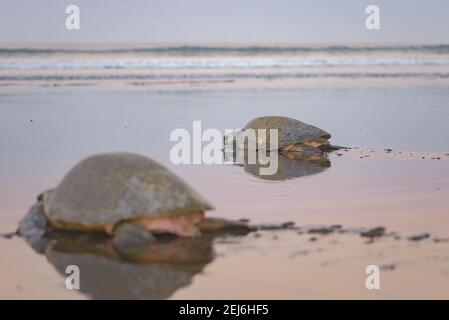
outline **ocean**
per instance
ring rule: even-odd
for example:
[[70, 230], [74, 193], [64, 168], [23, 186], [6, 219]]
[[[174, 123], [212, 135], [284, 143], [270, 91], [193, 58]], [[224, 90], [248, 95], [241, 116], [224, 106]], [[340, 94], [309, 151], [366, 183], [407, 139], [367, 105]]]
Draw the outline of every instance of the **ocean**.
[[284, 80], [334, 78], [357, 79], [401, 78], [410, 79], [445, 79], [449, 77], [449, 45], [377, 46], [140, 46], [102, 46], [98, 45], [84, 46], [46, 46], [8, 46], [0, 48], [0, 84], [18, 84], [22, 82], [91, 81], [113, 80], [126, 82], [139, 81], [235, 81], [243, 79], [250, 80]]

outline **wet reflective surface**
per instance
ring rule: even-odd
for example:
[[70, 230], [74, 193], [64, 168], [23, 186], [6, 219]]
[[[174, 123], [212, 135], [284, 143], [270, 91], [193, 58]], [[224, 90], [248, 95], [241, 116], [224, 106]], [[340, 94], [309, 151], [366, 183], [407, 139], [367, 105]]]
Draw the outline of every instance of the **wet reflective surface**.
[[[252, 223], [274, 223], [293, 221], [299, 226], [340, 224], [346, 227], [383, 227], [408, 235], [430, 232], [432, 237], [419, 242], [383, 240], [368, 244], [359, 236], [341, 234], [319, 235], [300, 234], [295, 231], [212, 239], [211, 243], [197, 244], [199, 256], [186, 244], [173, 246], [164, 243], [165, 249], [145, 255], [124, 255], [110, 250], [109, 242], [101, 240], [97, 246], [76, 239], [71, 246], [61, 237], [42, 245], [42, 253], [36, 253], [22, 238], [0, 239], [0, 298], [30, 298], [157, 297], [197, 299], [212, 298], [287, 298], [445, 298], [449, 297], [448, 242], [433, 242], [434, 237], [446, 238], [449, 233], [449, 186], [447, 106], [449, 91], [446, 86], [431, 85], [416, 87], [381, 85], [369, 87], [337, 87], [330, 83], [328, 87], [260, 90], [256, 89], [153, 91], [147, 88], [136, 91], [127, 90], [64, 88], [1, 93], [0, 106], [0, 232], [13, 232], [39, 193], [57, 185], [64, 174], [81, 159], [93, 153], [116, 151], [134, 152], [154, 158], [174, 171], [214, 204], [216, 210], [211, 215], [231, 219], [249, 218]], [[251, 118], [268, 114], [286, 115], [320, 126], [333, 134], [331, 142], [338, 145], [363, 147], [360, 152], [328, 155], [329, 167], [325, 159], [309, 160], [279, 157], [279, 171], [274, 181], [260, 177], [256, 162], [247, 168], [234, 165], [171, 165], [169, 133], [176, 128], [191, 129], [192, 121], [202, 119], [203, 128], [237, 128]], [[397, 267], [383, 274], [383, 289], [375, 293], [364, 288], [365, 268], [369, 264], [393, 265]], [[66, 290], [64, 267], [68, 262], [81, 264], [81, 290]], [[126, 274], [141, 274], [162, 286], [152, 274], [165, 279], [167, 291], [155, 289], [150, 283], [135, 283], [138, 276], [127, 279]], [[166, 252], [177, 252], [175, 260], [165, 261], [159, 256]], [[423, 155], [424, 151], [439, 152], [439, 161]], [[191, 262], [177, 262], [184, 254]], [[83, 268], [89, 271], [83, 281]], [[379, 151], [371, 154], [370, 147]], [[394, 149], [386, 154], [384, 148]], [[413, 153], [411, 159], [403, 156]]]
[[71, 265], [77, 266], [80, 270], [81, 292], [95, 299], [167, 299], [178, 289], [190, 284], [193, 276], [203, 271], [204, 267], [213, 260], [213, 236], [209, 235], [193, 239], [177, 239], [171, 238], [163, 239], [137, 251], [119, 252], [113, 247], [111, 238], [100, 234], [88, 234], [53, 232], [40, 241], [38, 247], [35, 242], [30, 244], [42, 254], [53, 267], [63, 276], [67, 277], [66, 268]]
[[[331, 163], [330, 161], [325, 153], [312, 155], [307, 154], [303, 154], [299, 152], [280, 152], [274, 153], [273, 151], [267, 155], [266, 154], [261, 162], [259, 153], [258, 152], [254, 159], [250, 159], [247, 154], [239, 158], [238, 152], [229, 152], [225, 153], [224, 157], [227, 162], [243, 168], [245, 172], [256, 177], [264, 180], [279, 181], [317, 174], [322, 172], [331, 167]], [[270, 166], [274, 166], [274, 174], [266, 174], [261, 170]]]

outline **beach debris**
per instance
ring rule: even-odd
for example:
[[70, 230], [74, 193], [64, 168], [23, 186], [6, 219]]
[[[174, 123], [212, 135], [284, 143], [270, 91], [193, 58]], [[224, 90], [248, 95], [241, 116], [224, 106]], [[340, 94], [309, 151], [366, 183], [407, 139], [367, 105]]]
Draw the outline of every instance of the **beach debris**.
[[[45, 233], [47, 229], [86, 232], [101, 231], [115, 238], [114, 244], [123, 247], [129, 246], [146, 245], [154, 241], [153, 235], [168, 234], [179, 237], [197, 237], [206, 232], [224, 232], [244, 234], [254, 230], [243, 222], [205, 217], [204, 212], [213, 209], [212, 205], [176, 175], [155, 161], [140, 155], [128, 153], [107, 153], [92, 156], [80, 162], [66, 175], [55, 189], [47, 191], [38, 196], [37, 202], [19, 224], [20, 234], [27, 238], [33, 238], [39, 231]], [[49, 222], [43, 224], [42, 219]]]
[[371, 238], [371, 239], [384, 236], [386, 233], [386, 228], [384, 227], [379, 226], [360, 233], [361, 236], [364, 237]]
[[314, 229], [311, 229], [307, 232], [311, 234], [315, 234], [326, 235], [333, 232], [335, 230], [333, 230], [329, 228], [318, 228]]
[[260, 224], [262, 225], [254, 226], [259, 230], [270, 230], [268, 231], [276, 230], [295, 229], [297, 229], [297, 227], [295, 227], [295, 223], [291, 221], [287, 221], [289, 222], [286, 222], [278, 224]]
[[18, 235], [18, 229], [17, 231], [4, 233], [1, 233], [0, 236], [1, 237], [5, 239], [10, 239], [17, 235]]
[[[245, 127], [239, 132], [228, 135], [224, 137], [224, 142], [225, 148], [228, 146], [239, 149], [257, 149], [261, 147], [266, 150], [278, 150], [284, 152], [299, 152], [307, 154], [320, 154], [340, 149], [343, 147], [331, 145], [328, 140], [331, 138], [331, 134], [319, 128], [292, 118], [281, 116], [265, 116], [253, 119], [247, 123]], [[271, 130], [277, 130], [278, 136], [278, 142], [275, 149], [269, 144]], [[259, 133], [259, 130], [267, 130], [264, 137]], [[253, 131], [254, 135], [249, 134]]]
[[394, 264], [384, 264], [386, 265], [382, 265], [378, 268], [380, 268], [380, 270], [385, 271], [394, 271], [396, 269], [396, 265]]
[[337, 230], [342, 228], [341, 227], [340, 225], [334, 225], [329, 227], [324, 227], [312, 228], [308, 230], [308, 233], [311, 234], [315, 234], [326, 235], [332, 233]]
[[288, 257], [291, 258], [295, 258], [299, 256], [305, 256], [309, 254], [309, 250], [300, 250], [298, 251], [293, 253]]
[[411, 241], [419, 241], [430, 238], [430, 234], [428, 233], [423, 233], [421, 234], [413, 235], [408, 237], [407, 239]]
[[341, 229], [344, 227], [342, 225], [338, 224], [333, 224], [335, 225], [331, 225], [330, 229], [331, 228], [335, 230], [337, 229]]
[[289, 221], [282, 223], [281, 226], [282, 227], [285, 229], [289, 228], [293, 228], [295, 226], [295, 222], [291, 221]]

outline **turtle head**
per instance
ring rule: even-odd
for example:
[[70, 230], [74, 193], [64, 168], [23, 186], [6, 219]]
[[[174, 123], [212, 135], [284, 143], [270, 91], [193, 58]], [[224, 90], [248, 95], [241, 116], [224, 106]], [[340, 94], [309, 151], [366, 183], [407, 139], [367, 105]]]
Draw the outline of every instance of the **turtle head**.
[[55, 190], [56, 189], [49, 189], [39, 194], [36, 199], [38, 203], [42, 203], [43, 205], [43, 209], [44, 213], [46, 213], [48, 212], [48, 208], [51, 196], [54, 194]]

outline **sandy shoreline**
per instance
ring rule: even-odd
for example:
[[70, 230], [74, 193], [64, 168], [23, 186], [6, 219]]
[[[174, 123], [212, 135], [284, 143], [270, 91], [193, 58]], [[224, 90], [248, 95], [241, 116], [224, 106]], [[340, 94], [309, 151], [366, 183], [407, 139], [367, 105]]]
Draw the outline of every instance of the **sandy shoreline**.
[[[447, 95], [444, 85], [428, 84], [416, 87], [380, 85], [370, 87], [319, 86], [311, 88], [288, 87], [253, 90], [243, 86], [236, 90], [213, 88], [163, 91], [73, 87], [33, 90], [3, 91], [1, 105], [0, 233], [12, 231], [40, 192], [56, 185], [64, 173], [80, 159], [92, 153], [120, 150], [140, 153], [157, 159], [190, 183], [217, 207], [211, 215], [235, 219], [246, 218], [257, 224], [293, 221], [300, 229], [340, 224], [346, 229], [385, 227], [388, 232], [397, 232], [402, 239], [381, 238], [371, 243], [357, 233], [299, 234], [300, 230], [266, 230], [240, 238], [215, 239], [211, 244], [212, 260], [187, 274], [183, 285], [174, 284], [167, 297], [175, 299], [234, 298], [306, 299], [317, 298], [425, 298], [448, 298], [448, 242], [444, 241], [449, 235], [449, 177], [445, 120]], [[330, 165], [302, 176], [303, 164], [287, 159], [291, 172], [275, 182], [263, 179], [242, 167], [230, 165], [194, 166], [173, 166], [168, 159], [170, 130], [181, 127], [190, 128], [194, 119], [202, 119], [205, 127], [240, 127], [251, 117], [274, 112], [302, 119], [332, 131], [334, 143], [355, 147], [347, 152], [337, 152], [329, 156]], [[0, 298], [93, 298], [91, 291], [74, 292], [64, 289], [64, 276], [52, 266], [61, 258], [87, 263], [98, 263], [103, 267], [111, 265], [82, 254], [77, 256], [37, 255], [20, 237], [8, 240], [0, 238], [0, 249], [4, 254], [1, 264]], [[377, 264], [382, 268], [381, 291], [370, 291], [364, 287], [366, 265]], [[429, 232], [429, 238], [411, 242], [408, 237]], [[157, 271], [167, 275], [173, 272], [170, 265]], [[131, 275], [141, 273], [132, 266]], [[116, 293], [127, 294], [127, 289]], [[120, 263], [113, 268], [122, 268]]]
[[[447, 264], [449, 248], [446, 211], [449, 194], [449, 179], [427, 180], [426, 187], [406, 176], [394, 184], [385, 176], [381, 179], [374, 179], [373, 166], [392, 167], [399, 165], [405, 170], [417, 170], [420, 176], [431, 173], [425, 169], [447, 168], [447, 160], [408, 160], [388, 158], [388, 153], [380, 152], [377, 157], [360, 159], [357, 149], [343, 156], [332, 155], [332, 166], [328, 171], [337, 175], [323, 173], [313, 176], [266, 183], [248, 175], [238, 175], [242, 181], [230, 180], [241, 187], [225, 194], [220, 193], [216, 184], [220, 181], [220, 190], [234, 188], [223, 184], [228, 177], [234, 177], [242, 168], [225, 166], [221, 175], [218, 169], [176, 170], [210, 198], [219, 208], [211, 215], [229, 218], [249, 218], [251, 222], [268, 224], [294, 220], [298, 228], [282, 230], [262, 230], [243, 237], [218, 238], [214, 242], [212, 254], [214, 258], [201, 272], [193, 274], [189, 285], [176, 287], [169, 297], [175, 299], [243, 299], [247, 298], [274, 299], [311, 299], [315, 298], [362, 299], [396, 298], [403, 299], [447, 299], [449, 282]], [[32, 252], [23, 239], [15, 238], [10, 240], [0, 239], [0, 246], [5, 257], [0, 269], [9, 277], [3, 277], [1, 298], [113, 298], [100, 291], [69, 292], [64, 286], [64, 275], [54, 271], [43, 256]], [[382, 290], [375, 292], [364, 289], [365, 267], [373, 263], [382, 269]], [[12, 231], [21, 215], [21, 210], [16, 209], [2, 214], [2, 231]], [[371, 239], [360, 236], [360, 231], [383, 225], [391, 236]], [[260, 188], [249, 195], [239, 196], [247, 177]], [[362, 167], [348, 179], [345, 167], [357, 164]], [[332, 224], [342, 224], [341, 231], [322, 232], [323, 228]], [[416, 242], [409, 238], [428, 232], [430, 236]], [[197, 182], [200, 175], [208, 176], [207, 181]], [[16, 201], [35, 196], [22, 194]], [[289, 200], [294, 194], [302, 196], [294, 201]], [[37, 187], [31, 183], [27, 188], [30, 192]], [[331, 194], [329, 190], [336, 188], [341, 192]], [[303, 179], [302, 187], [293, 187]], [[353, 181], [365, 180], [360, 186]], [[347, 179], [343, 184], [335, 182]], [[428, 185], [433, 180], [434, 188]]]

